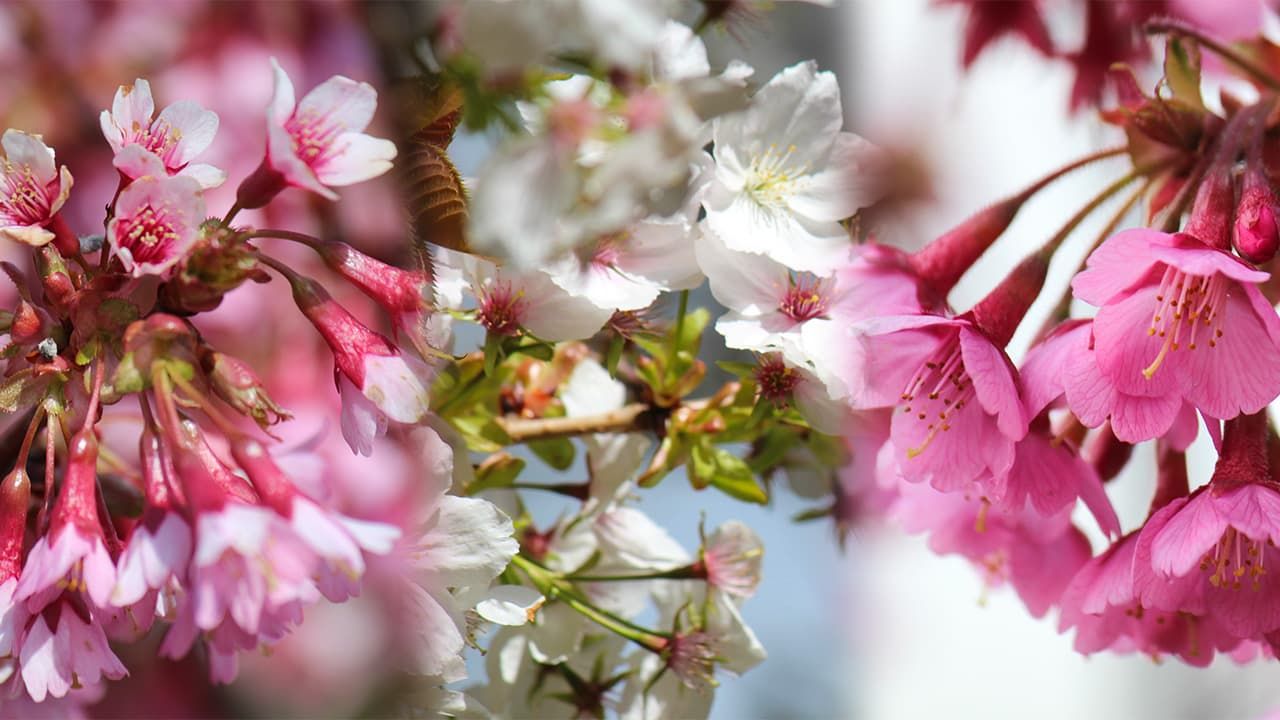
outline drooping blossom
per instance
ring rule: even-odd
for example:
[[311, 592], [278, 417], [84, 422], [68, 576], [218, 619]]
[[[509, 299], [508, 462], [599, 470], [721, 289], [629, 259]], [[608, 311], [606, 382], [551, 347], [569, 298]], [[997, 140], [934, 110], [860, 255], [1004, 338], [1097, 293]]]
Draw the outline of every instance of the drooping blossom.
[[297, 490], [294, 484], [275, 463], [263, 445], [247, 437], [238, 437], [231, 442], [232, 454], [266, 504], [273, 508], [320, 561], [320, 566], [315, 572], [317, 589], [331, 602], [341, 602], [358, 593], [366, 565], [364, 553], [384, 555], [390, 551], [401, 532], [395, 526], [351, 518], [323, 507]]
[[237, 190], [237, 202], [244, 208], [260, 208], [287, 186], [300, 187], [334, 201], [338, 197], [331, 187], [355, 184], [378, 176], [389, 170], [397, 152], [393, 142], [363, 133], [372, 120], [376, 106], [376, 91], [372, 86], [337, 75], [311, 90], [300, 102], [296, 101], [293, 83], [273, 58], [274, 92], [267, 110], [267, 152], [262, 164]]
[[1280, 603], [1274, 602], [1280, 589], [1280, 577], [1271, 570], [1280, 559], [1276, 544], [1280, 537], [1280, 486], [1273, 479], [1267, 454], [1270, 431], [1265, 412], [1240, 417], [1228, 423], [1221, 452], [1210, 483], [1188, 496], [1174, 499], [1149, 518], [1138, 539], [1134, 563], [1135, 581], [1143, 606], [1210, 617], [1238, 639], [1258, 639], [1280, 628]]
[[190, 561], [193, 540], [191, 527], [175, 496], [176, 471], [171, 458], [155, 433], [147, 428], [139, 439], [139, 450], [146, 502], [142, 517], [128, 537], [123, 551], [118, 559], [116, 585], [111, 596], [112, 605], [127, 607], [162, 589], [172, 579], [181, 580]]
[[371, 452], [373, 439], [385, 433], [388, 421], [409, 424], [418, 422], [427, 412], [429, 400], [428, 385], [429, 370], [423, 362], [401, 351], [396, 345], [363, 324], [337, 302], [316, 282], [291, 274], [289, 278], [295, 302], [320, 333], [335, 356], [335, 377], [343, 402], [342, 431], [354, 451], [366, 455]]
[[53, 151], [38, 136], [8, 128], [0, 139], [5, 155], [0, 170], [4, 171], [0, 183], [0, 236], [12, 241], [34, 246], [42, 246], [54, 239], [54, 233], [48, 227], [69, 196], [74, 180], [65, 166], [57, 168]]
[[784, 69], [756, 93], [747, 111], [719, 118], [713, 124], [715, 172], [705, 203], [707, 224], [733, 250], [766, 255], [794, 270], [828, 275], [845, 262], [850, 245], [848, 232], [838, 223], [877, 198], [876, 170], [879, 151], [862, 138], [841, 130], [843, 119], [838, 86], [831, 72], [818, 72], [815, 63], [807, 62]]
[[[111, 109], [101, 111], [100, 122], [102, 133], [119, 159], [127, 146], [135, 145], [159, 158], [168, 174], [180, 174], [196, 180], [203, 189], [219, 187], [226, 179], [225, 172], [208, 164], [192, 164], [192, 160], [211, 145], [218, 128], [218, 115], [189, 100], [180, 100], [168, 106], [153, 120], [155, 106], [149, 82], [139, 78], [133, 85], [122, 85], [116, 92]], [[127, 162], [117, 162], [115, 166], [133, 180], [148, 174], [149, 168], [131, 153], [132, 159]]]
[[706, 571], [708, 584], [728, 594], [743, 597], [751, 597], [759, 583], [764, 549], [759, 537], [746, 525], [738, 521], [729, 521], [716, 528], [706, 540], [700, 554], [700, 560]]
[[194, 179], [184, 176], [161, 177], [147, 176], [132, 183], [120, 193], [116, 206], [116, 213], [107, 226], [107, 240], [112, 254], [120, 259], [126, 270], [136, 277], [144, 275], [166, 275], [196, 243], [205, 214], [205, 208], [199, 185]]
[[1098, 427], [1107, 422], [1118, 440], [1134, 443], [1166, 436], [1183, 448], [1195, 437], [1197, 426], [1194, 410], [1176, 395], [1154, 396], [1126, 393], [1100, 371], [1091, 320], [1072, 320], [1063, 324], [1030, 351], [1020, 371], [1028, 416], [1036, 416], [1058, 398], [1062, 398], [1080, 422], [1088, 427]]
[[1006, 474], [1014, 462], [1014, 444], [1026, 434], [1028, 422], [1019, 397], [1014, 372], [1004, 353], [968, 320], [921, 315], [885, 319], [864, 324], [866, 365], [861, 379], [866, 383], [851, 396], [856, 408], [897, 407], [891, 426], [891, 441], [903, 477], [912, 482], [926, 481], [943, 490], [961, 489], [986, 474], [996, 477]]
[[103, 525], [96, 504], [98, 442], [92, 430], [78, 432], [69, 442], [70, 462], [50, 520], [49, 530], [36, 541], [29, 553], [14, 595], [15, 602], [23, 602], [30, 613], [38, 613], [65, 590], [86, 595], [97, 608], [107, 607], [115, 582], [115, 567], [107, 548]]
[[1075, 296], [1100, 308], [1093, 324], [1094, 347], [1099, 369], [1121, 394], [1141, 397], [1185, 400], [1207, 416], [1224, 419], [1258, 411], [1280, 394], [1280, 319], [1256, 286], [1269, 275], [1249, 267], [1226, 252], [1209, 247], [1189, 235], [1134, 228], [1114, 235], [1089, 257], [1087, 269], [1072, 280]]

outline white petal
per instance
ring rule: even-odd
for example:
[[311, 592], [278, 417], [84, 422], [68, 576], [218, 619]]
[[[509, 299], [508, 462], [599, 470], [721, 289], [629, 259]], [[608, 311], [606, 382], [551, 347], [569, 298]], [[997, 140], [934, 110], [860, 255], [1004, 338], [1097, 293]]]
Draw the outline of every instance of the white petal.
[[490, 589], [485, 599], [478, 603], [475, 609], [480, 616], [493, 623], [508, 626], [520, 626], [529, 622], [532, 614], [545, 602], [545, 598], [535, 590], [526, 586], [506, 584], [496, 586]]

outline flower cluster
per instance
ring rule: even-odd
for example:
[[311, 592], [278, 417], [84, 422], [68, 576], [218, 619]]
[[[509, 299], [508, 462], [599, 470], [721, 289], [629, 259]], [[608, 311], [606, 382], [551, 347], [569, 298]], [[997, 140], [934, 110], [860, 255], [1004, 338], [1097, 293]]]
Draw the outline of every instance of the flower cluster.
[[[1220, 652], [1239, 660], [1274, 655], [1278, 627], [1271, 555], [1280, 518], [1280, 440], [1266, 410], [1280, 395], [1280, 329], [1269, 271], [1280, 243], [1271, 157], [1278, 77], [1274, 64], [1255, 62], [1267, 41], [1243, 44], [1241, 54], [1179, 26], [1167, 39], [1164, 77], [1153, 96], [1143, 93], [1130, 72], [1117, 68], [1121, 104], [1104, 115], [1127, 132], [1128, 145], [1081, 159], [1007, 201], [994, 205], [914, 253], [868, 244], [858, 273], [866, 302], [848, 335], [851, 345], [838, 372], [859, 415], [851, 445], [869, 454], [848, 478], [850, 492], [915, 532], [927, 532], [934, 551], [967, 556], [991, 584], [1009, 583], [1036, 617], [1058, 607], [1062, 630], [1073, 628], [1079, 652], [1136, 652], [1205, 666]], [[956, 313], [945, 300], [958, 278], [1000, 236], [1026, 200], [1049, 182], [1087, 162], [1127, 154], [1133, 170], [1104, 189], [972, 308]], [[1021, 361], [1016, 364], [1005, 349], [1044, 287], [1049, 261], [1084, 218], [1134, 185]], [[1154, 444], [1158, 463], [1156, 490], [1145, 521], [1125, 531], [1104, 488], [1128, 465], [1136, 445]], [[1201, 99], [1200, 47], [1219, 53], [1258, 88], [1256, 99], [1226, 98], [1224, 114], [1214, 114]], [[1184, 454], [1203, 426], [1219, 452], [1211, 477], [1195, 479]], [[1071, 517], [1077, 499], [1089, 509], [1106, 542], [1095, 549]], [[1145, 197], [1144, 227], [1114, 230]], [[1072, 298], [1093, 309], [1085, 317], [1071, 317]]]
[[[235, 678], [240, 652], [273, 645], [301, 622], [304, 609], [322, 599], [339, 603], [358, 593], [371, 560], [430, 532], [435, 522], [470, 522], [485, 510], [432, 501], [432, 519], [401, 542], [402, 527], [348, 515], [315, 488], [318, 457], [304, 446], [281, 447], [271, 429], [291, 415], [274, 401], [248, 362], [214, 348], [201, 329], [202, 316], [247, 280], [266, 282], [272, 269], [289, 283], [297, 308], [333, 350], [333, 379], [342, 400], [342, 430], [353, 450], [370, 453], [374, 439], [392, 424], [411, 426], [425, 422], [432, 373], [420, 330], [431, 313], [430, 274], [390, 267], [340, 242], [232, 224], [240, 208], [261, 207], [289, 185], [335, 199], [331, 188], [383, 174], [397, 153], [393, 143], [364, 134], [377, 102], [373, 87], [336, 75], [296, 102], [288, 76], [275, 65], [275, 96], [267, 112], [267, 152], [261, 168], [240, 185], [237, 203], [221, 220], [207, 217], [204, 193], [227, 179], [219, 168], [195, 162], [217, 134], [219, 116], [191, 101], [177, 101], [157, 114], [148, 81], [121, 86], [100, 121], [120, 183], [106, 203], [105, 236], [79, 235], [60, 212], [72, 189], [73, 177], [38, 136], [10, 128], [3, 136], [4, 236], [28, 247], [29, 268], [4, 264], [20, 298], [5, 314], [4, 410], [14, 463], [3, 483], [0, 601], [6, 713], [25, 714], [34, 702], [80, 703], [102, 679], [119, 679], [129, 672], [107, 641], [132, 642], [163, 622], [160, 656], [179, 659], [199, 643], [215, 683]], [[405, 345], [366, 326], [315, 282], [252, 241], [274, 234], [309, 244], [337, 275], [383, 308]], [[477, 500], [496, 518], [497, 529], [469, 543], [477, 552], [491, 546], [501, 558], [496, 575], [514, 550], [509, 522], [490, 504]], [[438, 551], [419, 553], [435, 576], [407, 575], [419, 594], [453, 566]]]

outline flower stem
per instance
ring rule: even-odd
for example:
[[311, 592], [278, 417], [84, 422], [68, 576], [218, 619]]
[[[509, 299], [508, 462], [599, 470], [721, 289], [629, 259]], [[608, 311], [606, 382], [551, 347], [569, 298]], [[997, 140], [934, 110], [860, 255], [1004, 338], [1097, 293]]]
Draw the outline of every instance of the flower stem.
[[1074, 214], [1059, 230], [1053, 237], [1042, 246], [1038, 252], [1046, 259], [1050, 258], [1077, 227], [1103, 204], [1143, 174], [1140, 170], [1135, 169], [1111, 183], [1100, 192]]
[[574, 582], [618, 582], [669, 579], [683, 580], [688, 579], [705, 579], [707, 575], [705, 566], [697, 563], [668, 570], [626, 575], [569, 575], [564, 578]]
[[257, 229], [245, 235], [245, 239], [264, 238], [271, 238], [282, 239], [291, 241], [306, 245], [316, 250], [322, 242], [319, 238], [303, 233], [293, 231], [278, 229]]
[[1170, 34], [1183, 36], [1192, 39], [1224, 60], [1240, 68], [1259, 82], [1272, 89], [1280, 90], [1280, 81], [1245, 57], [1234, 50], [1205, 35], [1199, 30], [1181, 21], [1169, 17], [1147, 22], [1143, 29], [1149, 34]]
[[597, 624], [653, 652], [661, 652], [670, 642], [669, 636], [637, 625], [593, 605], [576, 590], [553, 572], [531, 560], [520, 555], [512, 557], [512, 564], [523, 572], [540, 592], [550, 600], [560, 601]]
[[230, 223], [242, 208], [239, 202], [235, 202], [222, 219], [221, 224], [229, 227]]

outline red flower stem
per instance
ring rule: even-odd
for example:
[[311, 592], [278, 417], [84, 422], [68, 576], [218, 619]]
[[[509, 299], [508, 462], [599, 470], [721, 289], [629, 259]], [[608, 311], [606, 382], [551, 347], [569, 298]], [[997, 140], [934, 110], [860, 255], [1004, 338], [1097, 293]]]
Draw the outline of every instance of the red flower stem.
[[306, 245], [311, 248], [318, 251], [322, 242], [319, 238], [303, 233], [293, 231], [277, 229], [257, 229], [245, 235], [245, 239], [264, 238], [272, 238], [288, 240]]
[[44, 407], [38, 406], [33, 416], [26, 432], [15, 463], [15, 468], [25, 468], [34, 439], [45, 415]]
[[1265, 70], [1232, 49], [1207, 36], [1196, 28], [1179, 20], [1171, 18], [1164, 18], [1147, 22], [1143, 28], [1147, 34], [1167, 34], [1178, 35], [1192, 39], [1224, 60], [1240, 68], [1259, 82], [1273, 89], [1280, 90], [1280, 81]]

